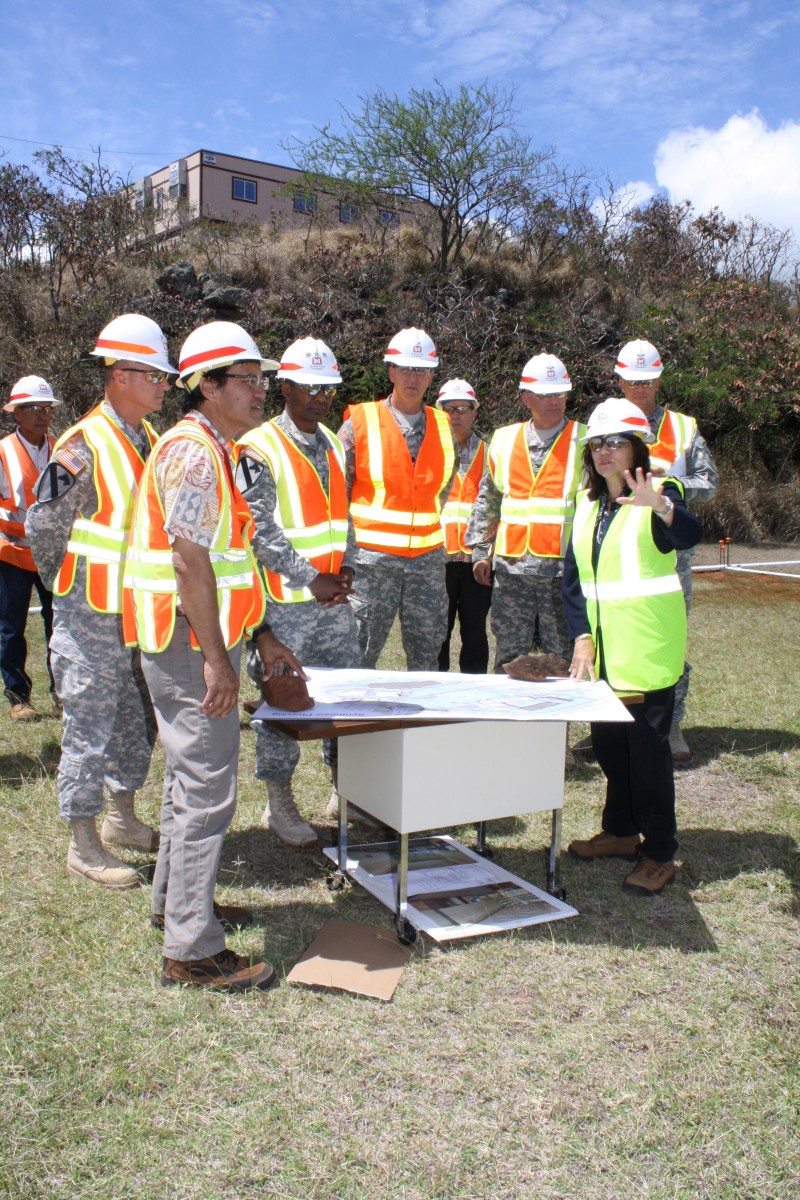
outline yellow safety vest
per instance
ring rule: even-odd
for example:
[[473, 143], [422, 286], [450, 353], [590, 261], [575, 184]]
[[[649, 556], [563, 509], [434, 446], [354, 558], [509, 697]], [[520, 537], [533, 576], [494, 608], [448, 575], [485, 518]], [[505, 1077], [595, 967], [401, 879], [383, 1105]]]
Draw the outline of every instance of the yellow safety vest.
[[[596, 669], [601, 671], [600, 650], [602, 641], [602, 665], [605, 678], [618, 691], [654, 691], [673, 685], [682, 674], [686, 643], [686, 609], [680, 582], [675, 570], [676, 552], [662, 553], [656, 547], [651, 533], [652, 508], [643, 506], [623, 505], [610, 523], [599, 551], [596, 575], [592, 566], [593, 541], [600, 501], [590, 501], [586, 492], [580, 493], [575, 512], [572, 543], [588, 617], [597, 650]], [[654, 482], [654, 486], [663, 485], [664, 479]], [[682, 489], [679, 481], [669, 480]]]
[[[296, 552], [323, 574], [338, 574], [347, 544], [348, 523], [345, 454], [340, 440], [322, 424], [317, 427], [328, 444], [329, 485], [326, 491], [313, 463], [280, 428], [270, 421], [244, 435], [235, 448], [237, 456], [248, 446], [252, 446], [268, 464], [275, 481], [277, 496], [276, 520]], [[280, 603], [295, 603], [316, 600], [309, 588], [291, 589], [287, 579], [267, 567], [264, 572], [270, 599]]]

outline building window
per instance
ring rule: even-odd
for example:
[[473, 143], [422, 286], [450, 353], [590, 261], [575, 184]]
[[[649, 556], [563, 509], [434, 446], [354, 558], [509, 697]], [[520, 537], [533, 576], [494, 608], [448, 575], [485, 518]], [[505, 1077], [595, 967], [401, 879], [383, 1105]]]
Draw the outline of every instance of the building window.
[[341, 202], [339, 208], [339, 216], [340, 222], [347, 223], [357, 222], [360, 217], [360, 209], [357, 204]]
[[382, 209], [378, 211], [378, 219], [380, 223], [389, 226], [395, 226], [399, 225], [399, 213], [390, 210]]
[[250, 203], [257, 203], [257, 182], [238, 177], [233, 177], [232, 182], [232, 195], [233, 199]]
[[294, 196], [293, 207], [295, 212], [300, 213], [313, 214], [316, 210], [316, 197], [312, 194], [301, 194], [299, 193]]
[[156, 212], [159, 216], [163, 213], [164, 207], [164, 191], [160, 189], [154, 192], [154, 199]]

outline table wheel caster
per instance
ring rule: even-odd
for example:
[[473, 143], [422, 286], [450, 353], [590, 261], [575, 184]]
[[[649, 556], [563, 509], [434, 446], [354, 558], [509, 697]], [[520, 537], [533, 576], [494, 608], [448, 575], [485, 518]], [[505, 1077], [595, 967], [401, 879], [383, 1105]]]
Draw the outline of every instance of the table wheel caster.
[[479, 854], [483, 857], [489, 860], [494, 860], [495, 855], [493, 849], [489, 846], [484, 846], [482, 850], [476, 845], [474, 848], [475, 852]]
[[334, 892], [338, 892], [344, 890], [347, 880], [346, 875], [342, 872], [337, 870], [326, 878], [326, 885], [329, 891]]
[[402, 945], [412, 945], [416, 942], [418, 934], [416, 929], [407, 919], [395, 918], [395, 927], [398, 939]]
[[563, 902], [566, 902], [567, 894], [565, 887], [554, 887], [550, 886], [547, 890], [549, 894]]

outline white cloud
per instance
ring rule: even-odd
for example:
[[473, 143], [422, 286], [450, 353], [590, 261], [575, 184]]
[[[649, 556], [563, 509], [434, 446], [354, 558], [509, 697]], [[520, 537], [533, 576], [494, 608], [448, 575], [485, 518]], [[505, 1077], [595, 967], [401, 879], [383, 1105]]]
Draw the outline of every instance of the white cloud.
[[736, 218], [751, 215], [782, 228], [792, 228], [800, 234], [800, 121], [786, 121], [778, 129], [770, 129], [756, 109], [748, 114], [732, 116], [719, 130], [696, 127], [673, 130], [658, 146], [655, 157], [656, 179], [674, 202], [689, 198], [700, 213], [718, 206], [727, 217]]

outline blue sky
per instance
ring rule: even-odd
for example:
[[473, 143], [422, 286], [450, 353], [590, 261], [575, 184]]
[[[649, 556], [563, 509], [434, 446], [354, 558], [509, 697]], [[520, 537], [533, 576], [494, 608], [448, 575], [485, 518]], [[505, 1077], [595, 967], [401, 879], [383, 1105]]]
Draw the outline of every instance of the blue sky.
[[660, 188], [674, 199], [691, 198], [702, 212], [717, 203], [729, 216], [752, 214], [800, 234], [800, 7], [789, 0], [754, 3], [731, 0], [547, 0], [406, 0], [401, 4], [273, 0], [126, 0], [125, 4], [54, 0], [22, 5], [0, 0], [3, 34], [0, 50], [0, 147], [9, 161], [29, 162], [37, 141], [77, 147], [101, 146], [122, 174], [137, 178], [193, 149], [206, 148], [277, 162], [291, 161], [280, 143], [338, 116], [337, 100], [347, 106], [379, 85], [400, 96], [437, 78], [446, 85], [488, 81], [517, 89], [518, 125], [538, 146], [553, 145], [564, 164], [600, 173], [643, 197]]

